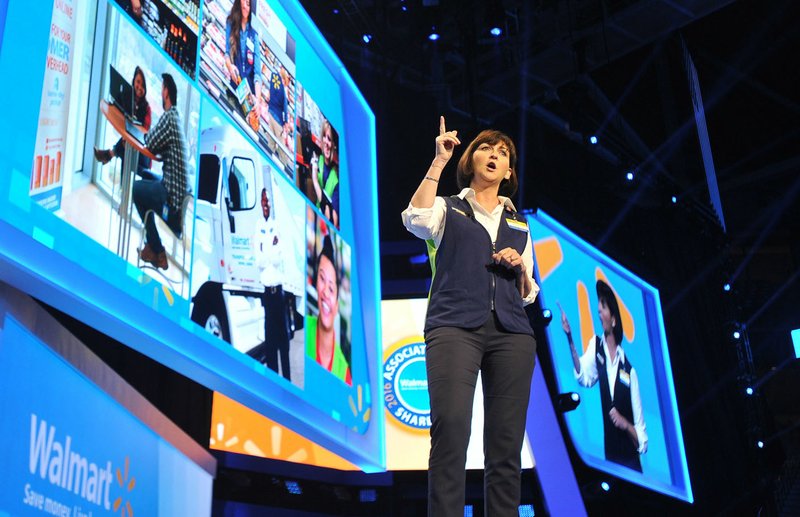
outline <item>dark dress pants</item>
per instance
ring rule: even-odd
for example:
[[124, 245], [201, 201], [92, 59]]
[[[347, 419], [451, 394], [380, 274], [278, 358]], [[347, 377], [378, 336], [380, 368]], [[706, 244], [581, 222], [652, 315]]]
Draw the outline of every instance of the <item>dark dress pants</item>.
[[289, 357], [289, 340], [283, 291], [281, 286], [266, 286], [262, 301], [265, 311], [265, 326], [264, 361], [268, 367], [278, 373], [278, 361], [279, 355], [283, 378], [291, 380]]
[[153, 210], [155, 215], [163, 218], [164, 208], [167, 203], [167, 192], [165, 187], [161, 181], [153, 180], [138, 180], [134, 182], [132, 195], [134, 204], [138, 212], [140, 217], [145, 223], [146, 240], [153, 252], [158, 253], [164, 250], [160, 237], [157, 230], [154, 216], [145, 218], [147, 210]]
[[476, 329], [442, 327], [430, 330], [426, 335], [426, 360], [431, 409], [431, 446], [428, 477], [428, 516], [464, 516], [466, 453], [470, 436], [473, 399], [478, 372], [481, 371], [484, 396], [484, 503], [486, 517], [517, 516], [520, 495], [521, 453], [537, 342], [531, 335], [508, 333], [502, 330], [493, 312], [484, 325]]
[[[137, 175], [144, 176], [144, 171], [150, 169], [151, 165], [151, 160], [141, 153], [138, 153], [138, 161], [136, 171]], [[126, 147], [124, 141], [120, 138], [113, 147], [114, 155], [120, 159], [120, 161], [124, 163], [124, 159], [126, 151]]]

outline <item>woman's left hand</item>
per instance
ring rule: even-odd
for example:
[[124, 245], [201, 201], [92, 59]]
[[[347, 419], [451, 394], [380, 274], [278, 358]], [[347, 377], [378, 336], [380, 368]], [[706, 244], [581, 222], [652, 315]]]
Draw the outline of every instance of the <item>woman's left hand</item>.
[[518, 276], [523, 274], [525, 271], [524, 263], [520, 254], [513, 248], [507, 247], [493, 254], [492, 258], [496, 264], [499, 264], [515, 271]]

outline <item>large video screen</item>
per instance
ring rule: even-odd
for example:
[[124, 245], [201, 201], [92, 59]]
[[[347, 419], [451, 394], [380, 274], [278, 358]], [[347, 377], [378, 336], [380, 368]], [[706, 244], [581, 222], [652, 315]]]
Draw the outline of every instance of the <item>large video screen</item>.
[[529, 216], [542, 305], [552, 311], [554, 317], [546, 330], [559, 393], [577, 392], [580, 396], [580, 406], [564, 415], [569, 434], [579, 455], [588, 465], [640, 485], [689, 502], [693, 500], [676, 401], [672, 374], [658, 291], [565, 228], [546, 214], [540, 211]]
[[0, 55], [0, 72], [16, 80], [2, 82], [0, 93], [10, 100], [0, 132], [5, 142], [0, 159], [0, 278], [89, 324], [191, 378], [311, 438], [364, 470], [383, 469], [380, 391], [380, 321], [374, 117], [342, 65], [296, 0], [147, 0], [142, 2], [57, 0], [32, 4], [13, 0], [8, 5]]

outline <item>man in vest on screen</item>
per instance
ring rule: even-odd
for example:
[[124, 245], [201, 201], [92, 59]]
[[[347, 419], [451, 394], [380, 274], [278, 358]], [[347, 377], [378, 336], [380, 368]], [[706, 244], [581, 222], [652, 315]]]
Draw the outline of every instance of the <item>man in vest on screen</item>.
[[593, 336], [586, 345], [584, 354], [579, 357], [573, 341], [569, 323], [562, 308], [562, 327], [566, 334], [571, 351], [576, 379], [583, 387], [590, 387], [599, 382], [603, 419], [605, 458], [642, 473], [642, 469], [639, 456], [647, 451], [648, 441], [642, 407], [637, 373], [628, 360], [622, 347], [623, 330], [618, 301], [611, 287], [605, 281], [597, 280], [596, 287], [598, 302], [598, 313], [602, 327], [602, 336]]

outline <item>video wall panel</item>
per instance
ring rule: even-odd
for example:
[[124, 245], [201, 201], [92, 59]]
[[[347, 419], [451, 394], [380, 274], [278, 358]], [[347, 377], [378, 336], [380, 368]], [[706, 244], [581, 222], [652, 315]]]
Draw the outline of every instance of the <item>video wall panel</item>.
[[546, 328], [559, 393], [578, 392], [581, 401], [576, 409], [564, 414], [570, 437], [581, 458], [589, 465], [632, 482], [689, 502], [693, 500], [659, 295], [657, 290], [564, 227], [542, 211], [529, 216], [542, 307], [552, 310], [553, 320]]
[[0, 50], [0, 70], [26, 79], [24, 84], [0, 84], [0, 93], [15, 100], [0, 131], [7, 143], [0, 155], [0, 258], [4, 279], [202, 383], [306, 435], [368, 471], [383, 466], [379, 387], [380, 347], [379, 272], [377, 242], [374, 116], [334, 54], [297, 1], [233, 0], [54, 1], [33, 4], [11, 0]]

